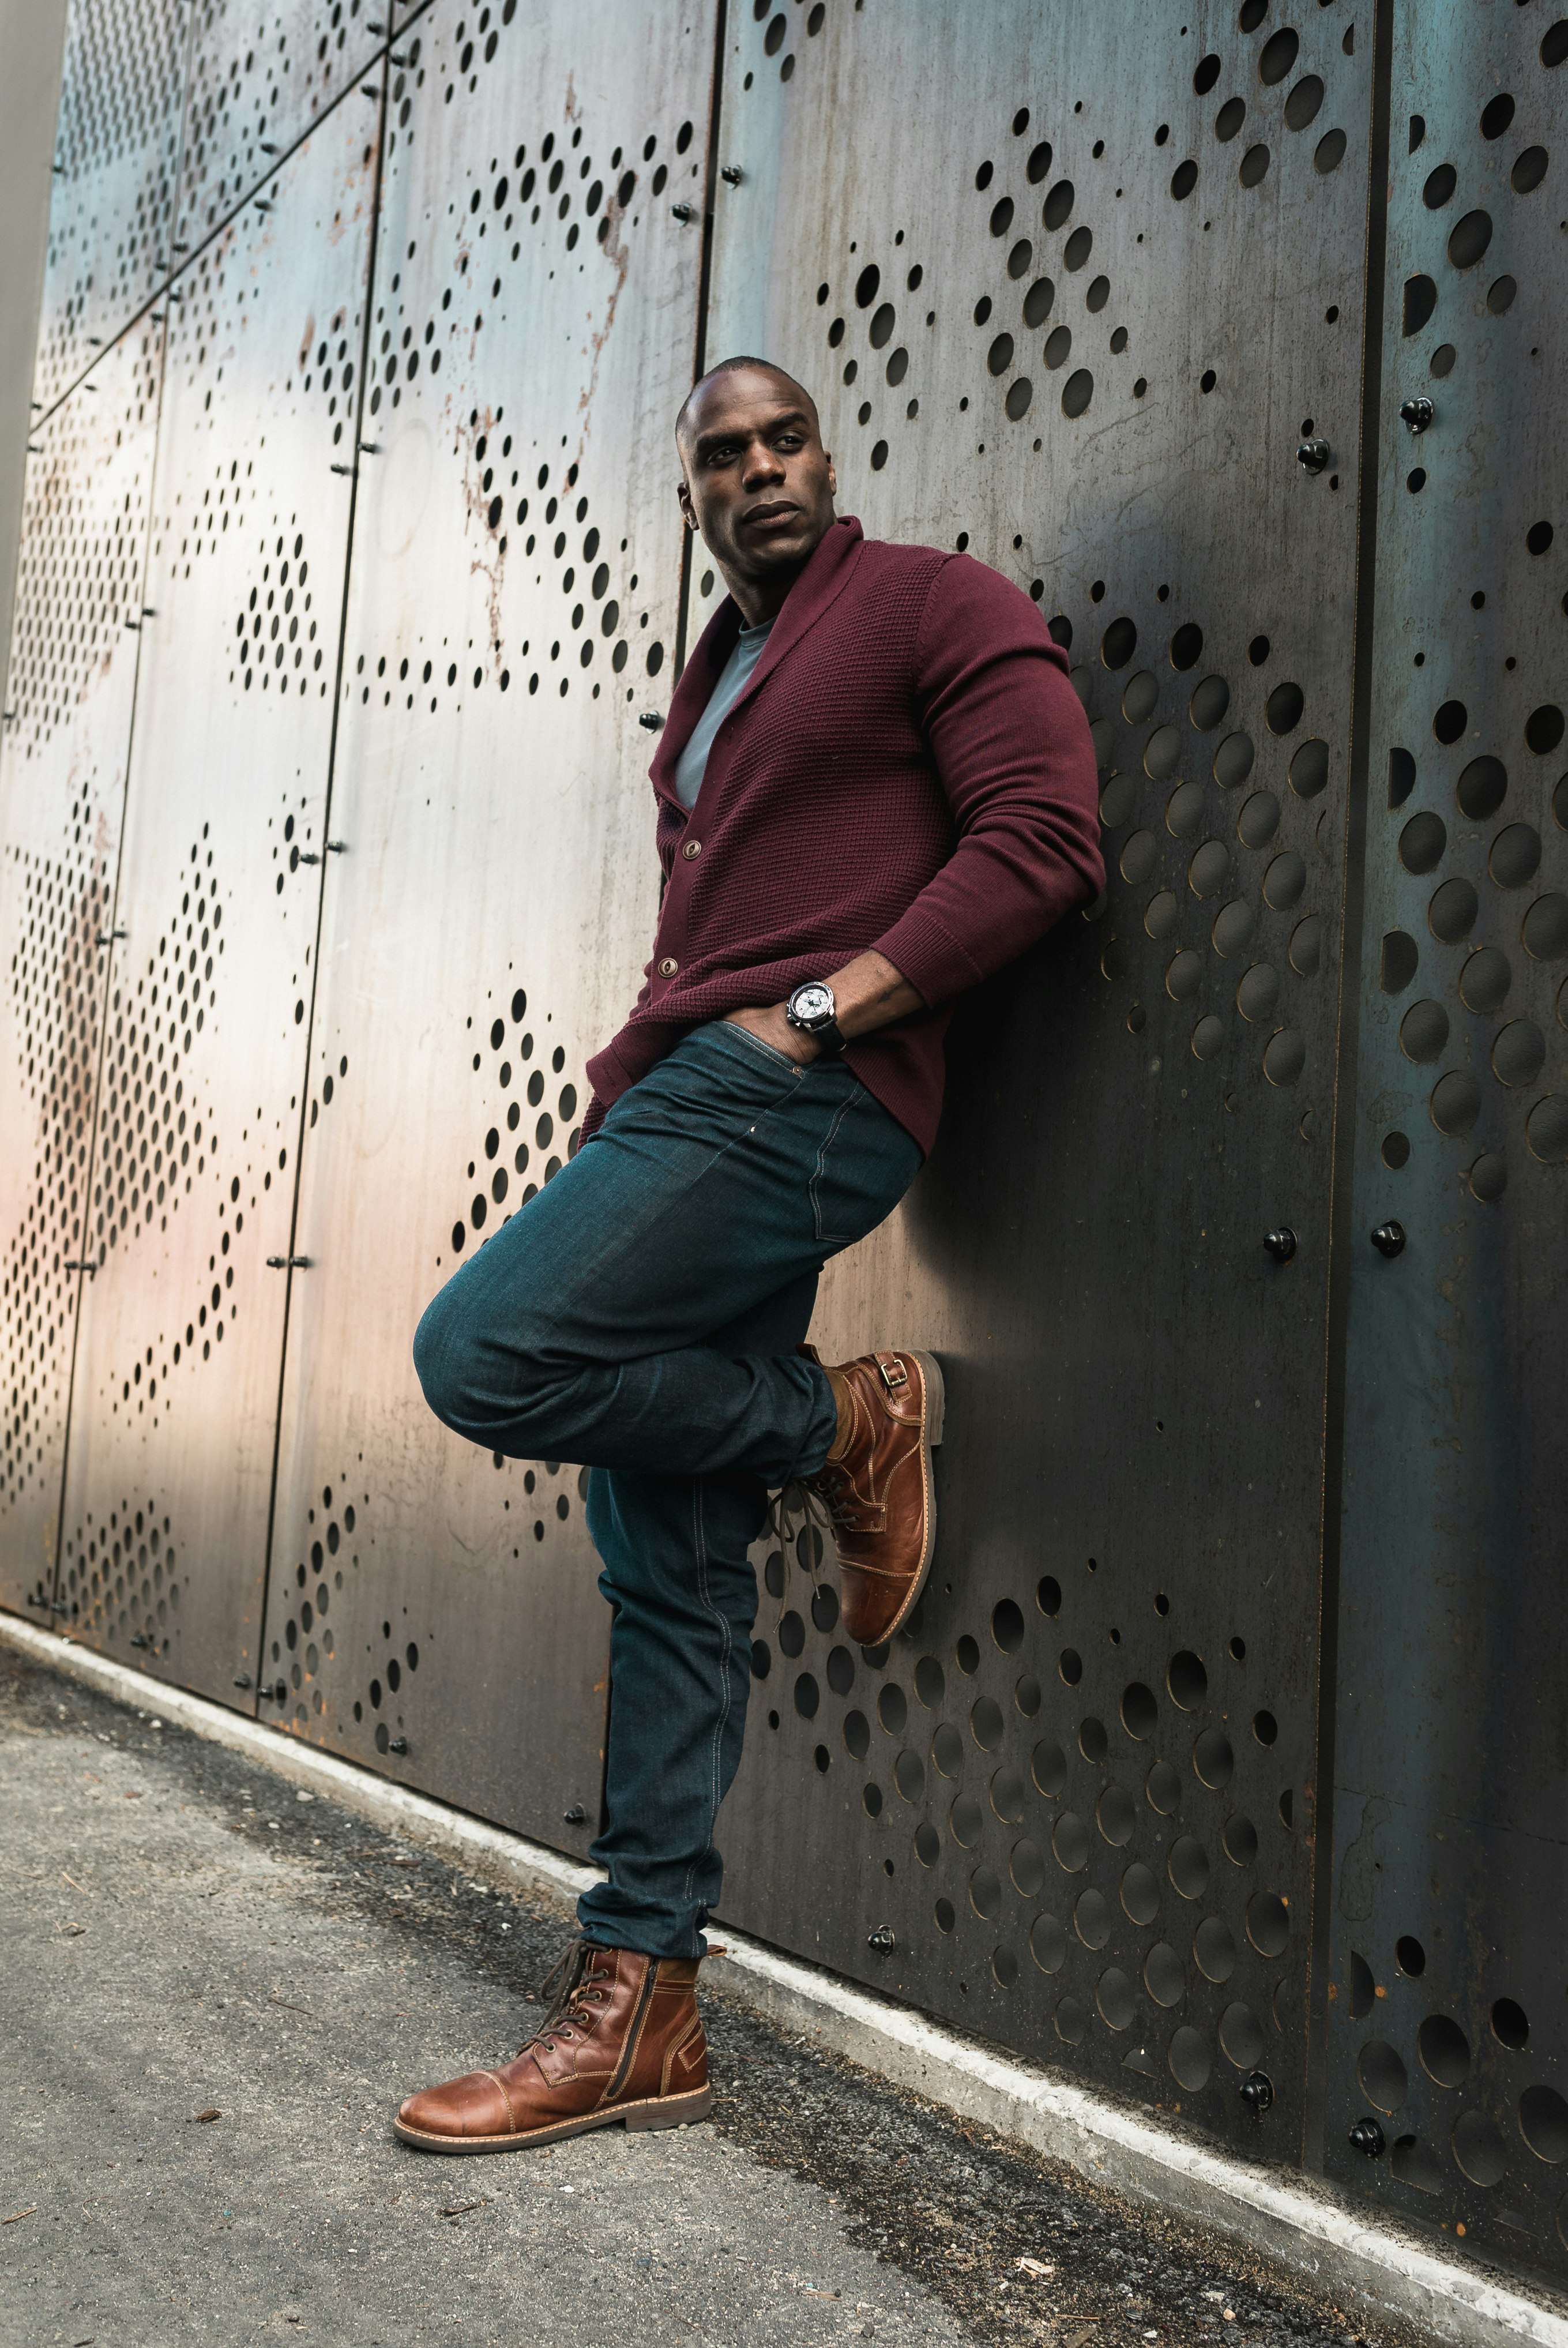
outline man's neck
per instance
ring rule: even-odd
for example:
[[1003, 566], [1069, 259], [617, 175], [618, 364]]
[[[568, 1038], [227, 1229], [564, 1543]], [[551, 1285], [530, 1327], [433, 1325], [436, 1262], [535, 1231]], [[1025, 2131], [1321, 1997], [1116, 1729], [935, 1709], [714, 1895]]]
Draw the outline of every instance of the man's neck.
[[727, 585], [739, 613], [743, 627], [751, 628], [772, 622], [778, 615], [792, 587], [805, 567], [804, 563], [786, 574], [771, 575], [760, 580], [748, 580], [724, 572]]

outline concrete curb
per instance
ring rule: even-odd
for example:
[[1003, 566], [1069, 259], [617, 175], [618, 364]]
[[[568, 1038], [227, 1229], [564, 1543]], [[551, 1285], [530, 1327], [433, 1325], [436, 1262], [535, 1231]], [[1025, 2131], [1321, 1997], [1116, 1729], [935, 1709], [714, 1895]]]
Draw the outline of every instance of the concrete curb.
[[[1137, 2114], [1025, 2063], [1009, 2059], [861, 1989], [727, 1931], [724, 1956], [709, 1961], [715, 1982], [772, 2020], [809, 2034], [872, 2073], [1069, 2167], [1089, 2181], [1152, 2205], [1274, 2262], [1344, 2309], [1410, 2322], [1457, 2348], [1501, 2348], [1503, 2343], [1568, 2348], [1568, 2319], [1558, 2306], [1528, 2300], [1500, 2276], [1441, 2258], [1412, 2233], [1371, 2219], [1317, 2181], [1246, 2167], [1230, 2157], [1159, 2129]], [[597, 1879], [595, 1870], [304, 1745], [287, 1735], [0, 1612], [0, 1642], [121, 1702], [165, 1717], [449, 1858], [489, 1866], [523, 1891], [571, 1898]]]

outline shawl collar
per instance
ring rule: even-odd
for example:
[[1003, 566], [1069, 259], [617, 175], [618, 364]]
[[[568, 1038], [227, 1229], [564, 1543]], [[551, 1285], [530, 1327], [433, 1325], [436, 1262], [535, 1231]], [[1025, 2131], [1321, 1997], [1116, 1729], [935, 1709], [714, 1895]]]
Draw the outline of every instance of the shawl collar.
[[[742, 708], [769, 675], [836, 599], [851, 577], [863, 536], [858, 519], [847, 516], [835, 519], [787, 595], [756, 666], [725, 720]], [[682, 672], [649, 773], [655, 791], [679, 808], [674, 770], [700, 718], [740, 631], [740, 614], [727, 594], [707, 624]]]

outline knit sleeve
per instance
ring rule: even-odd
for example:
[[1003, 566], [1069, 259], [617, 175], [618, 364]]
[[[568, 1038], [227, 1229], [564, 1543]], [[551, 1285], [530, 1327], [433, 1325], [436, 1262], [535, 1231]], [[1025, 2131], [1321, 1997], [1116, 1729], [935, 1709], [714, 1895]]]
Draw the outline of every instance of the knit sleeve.
[[1095, 757], [1086, 716], [1068, 678], [1066, 656], [1053, 642], [1037, 608], [1015, 586], [971, 558], [948, 557], [932, 582], [915, 646], [913, 686], [919, 716], [953, 814], [958, 838], [953, 854], [876, 945], [933, 1007], [951, 999], [1014, 960], [1072, 909], [1092, 900], [1103, 887]]

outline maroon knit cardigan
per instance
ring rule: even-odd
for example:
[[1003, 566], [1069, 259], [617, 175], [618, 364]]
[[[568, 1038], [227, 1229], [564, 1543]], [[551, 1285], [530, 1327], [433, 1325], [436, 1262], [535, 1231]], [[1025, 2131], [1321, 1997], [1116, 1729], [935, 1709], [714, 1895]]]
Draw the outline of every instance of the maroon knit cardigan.
[[689, 816], [676, 796], [674, 770], [738, 634], [739, 612], [727, 597], [707, 626], [680, 678], [650, 773], [658, 805], [657, 850], [666, 883], [645, 985], [624, 1026], [587, 1066], [594, 1094], [583, 1129], [589, 1138], [607, 1108], [695, 1027], [740, 1007], [777, 1004], [806, 978], [828, 975], [868, 947], [882, 952], [931, 1006], [851, 1043], [845, 1056], [856, 1075], [927, 1152], [936, 1132], [944, 1082], [944, 1038], [954, 997], [1009, 962], [1101, 888], [1095, 759], [1086, 717], [1038, 611], [1016, 588], [966, 555], [864, 540], [859, 521], [843, 517], [829, 529], [789, 592], [750, 679], [715, 736], [698, 798]]

